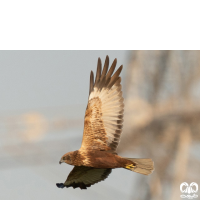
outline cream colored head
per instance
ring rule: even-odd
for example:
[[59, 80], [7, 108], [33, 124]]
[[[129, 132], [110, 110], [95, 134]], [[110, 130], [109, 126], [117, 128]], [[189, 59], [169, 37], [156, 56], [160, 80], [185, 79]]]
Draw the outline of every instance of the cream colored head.
[[65, 154], [61, 157], [61, 158], [59, 162], [59, 164], [63, 163], [64, 162], [68, 164], [72, 165], [72, 156], [73, 152], [69, 152]]

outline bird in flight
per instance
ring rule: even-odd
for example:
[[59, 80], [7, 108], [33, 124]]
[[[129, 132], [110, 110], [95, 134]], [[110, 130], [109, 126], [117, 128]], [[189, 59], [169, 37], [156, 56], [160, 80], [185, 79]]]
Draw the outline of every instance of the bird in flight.
[[109, 57], [106, 55], [105, 63], [102, 71], [102, 66], [101, 59], [98, 57], [96, 77], [94, 82], [94, 73], [92, 70], [90, 76], [89, 95], [88, 104], [86, 109], [84, 123], [84, 128], [81, 149], [67, 153], [62, 156], [59, 163], [66, 163], [74, 166], [73, 170], [69, 174], [65, 182], [56, 184], [58, 188], [70, 187], [84, 189], [107, 178], [114, 168], [124, 168], [141, 174], [148, 175], [152, 173], [154, 169], [154, 164], [152, 159], [128, 158], [119, 156], [116, 152], [123, 126], [123, 120], [124, 106], [122, 94], [121, 79], [120, 74], [123, 68], [122, 64], [113, 75], [117, 63], [117, 59], [114, 60], [109, 70]]

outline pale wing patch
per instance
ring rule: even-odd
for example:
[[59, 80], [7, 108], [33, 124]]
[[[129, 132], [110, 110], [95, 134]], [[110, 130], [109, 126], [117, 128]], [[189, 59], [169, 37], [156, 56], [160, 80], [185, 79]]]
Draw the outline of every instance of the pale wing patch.
[[101, 101], [101, 112], [102, 114], [101, 119], [102, 119], [106, 134], [107, 138], [107, 144], [112, 150], [116, 151], [120, 138], [120, 135], [122, 131], [123, 125], [123, 114], [124, 108], [123, 99], [122, 95], [120, 82], [119, 82], [115, 85], [109, 90], [104, 89], [99, 92], [95, 92], [97, 93], [95, 95], [99, 97]]
[[75, 166], [71, 172], [70, 173], [67, 179], [64, 184], [61, 183], [56, 185], [61, 188], [67, 187], [71, 187], [75, 188], [79, 187], [82, 189], [86, 189], [86, 188], [107, 178], [110, 173], [111, 173], [111, 169], [98, 169], [89, 167], [81, 166]]

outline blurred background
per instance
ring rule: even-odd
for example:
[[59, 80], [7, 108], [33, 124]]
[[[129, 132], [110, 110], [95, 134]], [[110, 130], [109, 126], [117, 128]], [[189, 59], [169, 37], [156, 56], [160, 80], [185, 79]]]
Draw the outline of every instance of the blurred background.
[[[39, 200], [48, 199], [93, 199], [98, 200], [102, 199], [157, 200], [175, 200], [180, 199], [180, 184], [183, 182], [200, 184], [200, 90], [200, 51], [194, 51], [0, 51], [0, 89], [1, 93], [0, 110], [0, 199], [13, 199], [20, 200], [35, 199]], [[92, 69], [96, 74], [96, 68], [98, 56], [104, 61], [107, 54], [110, 58], [110, 64], [116, 57], [118, 61], [117, 66], [124, 65], [122, 73], [122, 81], [123, 95], [125, 99], [125, 106], [124, 127], [118, 152], [121, 156], [141, 158], [152, 158], [155, 163], [155, 170], [151, 176], [145, 176], [122, 169], [115, 169], [106, 180], [92, 186], [86, 190], [75, 189], [71, 188], [65, 189], [56, 188], [56, 183], [64, 182], [73, 167], [65, 164], [59, 165], [60, 157], [67, 152], [79, 149], [81, 145], [84, 121], [84, 115], [87, 104], [89, 89], [89, 76]]]

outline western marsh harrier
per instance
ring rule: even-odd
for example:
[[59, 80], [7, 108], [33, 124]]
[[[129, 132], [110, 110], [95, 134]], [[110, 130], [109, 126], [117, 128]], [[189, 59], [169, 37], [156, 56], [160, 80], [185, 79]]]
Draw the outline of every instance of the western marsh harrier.
[[91, 71], [90, 78], [89, 96], [88, 103], [85, 114], [83, 137], [81, 147], [80, 149], [63, 155], [59, 163], [66, 163], [74, 166], [73, 170], [72, 170], [64, 183], [56, 183], [57, 187], [61, 188], [68, 187], [86, 189], [92, 185], [106, 179], [111, 172], [113, 168], [123, 168], [142, 174], [147, 175], [151, 174], [154, 169], [154, 165], [152, 159], [146, 159], [126, 158], [118, 156], [116, 152], [117, 146], [118, 146], [123, 125], [123, 120], [124, 106], [121, 88], [121, 77], [119, 77], [123, 67], [121, 65], [116, 72], [112, 75], [115, 69], [117, 61], [115, 58], [109, 70], [109, 58], [107, 55], [103, 70], [102, 69], [101, 58], [98, 59], [96, 77], [94, 83], [94, 78], [93, 71]]

